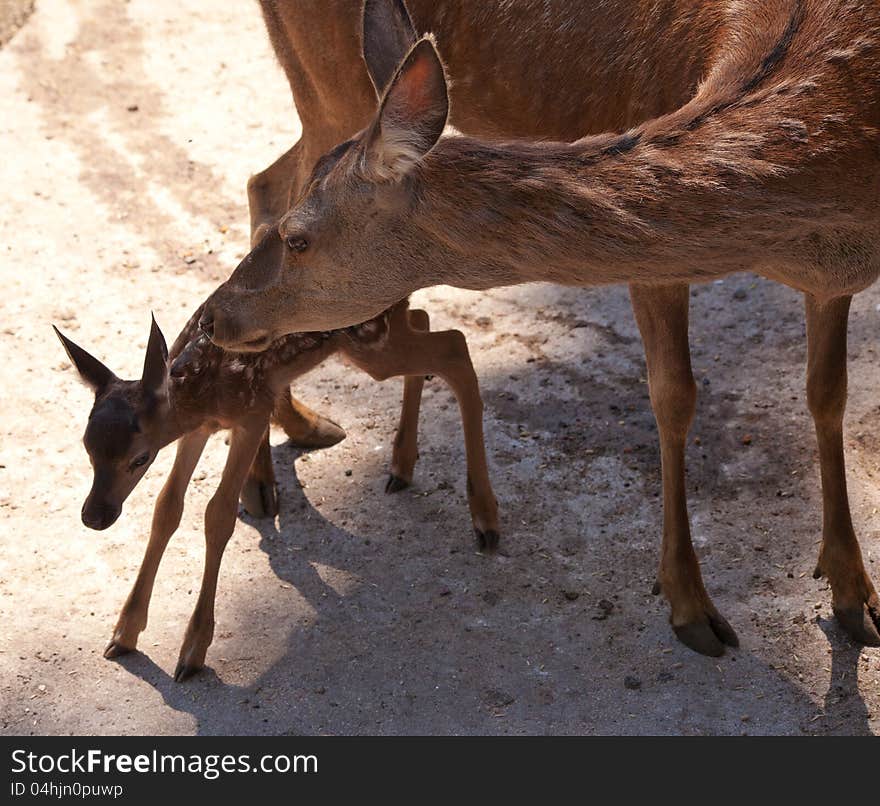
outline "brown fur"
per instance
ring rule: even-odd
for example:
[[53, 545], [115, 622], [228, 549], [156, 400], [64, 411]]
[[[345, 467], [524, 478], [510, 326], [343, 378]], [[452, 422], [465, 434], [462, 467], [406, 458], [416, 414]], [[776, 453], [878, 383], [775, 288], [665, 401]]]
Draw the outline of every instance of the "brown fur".
[[220, 428], [233, 431], [223, 477], [205, 512], [207, 554], [202, 589], [182, 646], [175, 679], [184, 680], [202, 667], [213, 632], [213, 610], [220, 559], [234, 527], [238, 497], [253, 516], [274, 516], [278, 510], [268, 430], [271, 415], [303, 443], [326, 445], [345, 437], [335, 423], [314, 423], [304, 433], [302, 413], [293, 408], [288, 384], [335, 352], [376, 379], [406, 375], [401, 421], [394, 444], [391, 476], [385, 491], [394, 492], [409, 486], [418, 455], [417, 436], [421, 393], [425, 374], [436, 374], [448, 381], [460, 404], [467, 456], [467, 495], [480, 547], [493, 550], [498, 540], [497, 506], [488, 476], [482, 429], [482, 403], [464, 337], [458, 331], [430, 332], [426, 312], [409, 309], [405, 300], [379, 317], [343, 331], [291, 335], [278, 340], [262, 352], [228, 353], [215, 346], [197, 329], [202, 307], [197, 310], [168, 353], [154, 321], [143, 376], [139, 381], [121, 381], [101, 363], [59, 333], [69, 357], [96, 395], [84, 440], [94, 471], [94, 482], [83, 508], [82, 521], [91, 528], [106, 529], [118, 518], [124, 502], [164, 446], [178, 440], [177, 457], [155, 506], [150, 538], [137, 580], [122, 610], [105, 656], [114, 657], [135, 648], [140, 632], [146, 627], [150, 594], [161, 557], [180, 520], [185, 491], [208, 437]]
[[[317, 59], [310, 50], [330, 23], [298, 29], [287, 5], [272, 6], [266, 17], [303, 118], [304, 139], [290, 155], [296, 190], [307, 190], [279, 224], [280, 235], [308, 240], [309, 250], [271, 263], [243, 264], [209, 301], [208, 314], [217, 343], [235, 347], [251, 337], [360, 322], [420, 287], [443, 283], [478, 289], [539, 280], [586, 286], [628, 281], [645, 343], [664, 464], [664, 541], [659, 580], [672, 605], [672, 623], [686, 644], [714, 655], [736, 638], [706, 596], [690, 543], [684, 492], [683, 440], [694, 408], [686, 332], [686, 283], [749, 269], [805, 291], [810, 329], [808, 394], [819, 437], [825, 511], [820, 569], [830, 577], [838, 619], [856, 639], [880, 644], [880, 603], [864, 570], [849, 517], [840, 434], [846, 378], [830, 364], [844, 355], [848, 297], [874, 282], [880, 269], [880, 154], [880, 9], [876, 4], [839, 0], [730, 0], [726, 2], [498, 3], [412, 3], [416, 31], [432, 30], [445, 59], [450, 85], [430, 40], [399, 56], [402, 67], [376, 113], [364, 113], [361, 89], [370, 86], [355, 70], [344, 94], [336, 92], [323, 70], [352, 64], [348, 17], [334, 18], [333, 48]], [[321, 141], [325, 149], [361, 128], [363, 132], [332, 160], [336, 163], [320, 180], [305, 186], [302, 162]], [[451, 122], [470, 136], [425, 140], [440, 107], [449, 107]], [[378, 76], [387, 70], [388, 54], [370, 55], [382, 45], [379, 24], [364, 38], [365, 58]], [[498, 142], [496, 136], [568, 139], [564, 142]], [[391, 21], [400, 0], [386, 0], [384, 18]], [[400, 25], [385, 47], [400, 48]], [[618, 133], [582, 136], [610, 128]]]

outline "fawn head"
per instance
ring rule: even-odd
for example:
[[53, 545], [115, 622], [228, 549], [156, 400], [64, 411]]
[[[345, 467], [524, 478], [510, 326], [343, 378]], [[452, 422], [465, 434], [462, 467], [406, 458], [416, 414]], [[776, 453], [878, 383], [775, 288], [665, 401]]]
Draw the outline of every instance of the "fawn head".
[[168, 353], [164, 337], [153, 318], [141, 380], [134, 381], [121, 380], [101, 362], [55, 329], [70, 360], [77, 370], [83, 382], [95, 392], [95, 401], [88, 419], [83, 441], [93, 468], [93, 484], [81, 510], [82, 523], [91, 529], [105, 530], [118, 519], [125, 500], [143, 476], [165, 442], [164, 420], [168, 412]]
[[374, 120], [360, 134], [333, 149], [318, 161], [299, 199], [207, 301], [200, 324], [205, 333], [219, 346], [233, 351], [260, 351], [275, 339], [289, 333], [333, 329], [358, 324], [374, 317], [422, 285], [419, 269], [425, 264], [421, 239], [407, 227], [419, 190], [413, 179], [420, 163], [439, 141], [448, 117], [448, 86], [444, 68], [430, 36], [418, 40], [401, 0], [376, 0], [365, 5], [363, 46], [366, 66], [381, 98]]

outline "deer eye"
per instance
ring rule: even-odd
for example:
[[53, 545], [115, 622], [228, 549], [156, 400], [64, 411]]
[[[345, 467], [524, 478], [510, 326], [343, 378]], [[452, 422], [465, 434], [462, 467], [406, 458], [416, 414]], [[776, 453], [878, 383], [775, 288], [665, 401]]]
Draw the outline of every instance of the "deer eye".
[[298, 253], [302, 253], [306, 251], [309, 245], [308, 240], [301, 236], [291, 236], [286, 239], [286, 244], [291, 251]]
[[137, 457], [130, 463], [129, 467], [129, 471], [133, 471], [138, 468], [143, 466], [148, 462], [150, 457], [148, 452], [142, 454]]

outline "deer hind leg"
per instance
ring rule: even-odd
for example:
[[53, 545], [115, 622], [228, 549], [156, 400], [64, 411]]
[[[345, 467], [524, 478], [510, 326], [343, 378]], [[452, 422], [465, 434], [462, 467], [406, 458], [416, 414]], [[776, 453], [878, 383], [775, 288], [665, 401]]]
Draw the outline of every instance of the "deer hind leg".
[[329, 447], [342, 441], [346, 435], [345, 431], [336, 423], [328, 418], [315, 412], [293, 397], [288, 388], [277, 398], [272, 417], [283, 429], [293, 444], [301, 449], [317, 449]]
[[179, 441], [173, 466], [155, 504], [150, 536], [143, 560], [133, 587], [121, 610], [111, 639], [104, 652], [105, 658], [114, 658], [135, 649], [139, 635], [147, 626], [149, 604], [155, 579], [161, 559], [171, 537], [178, 527], [182, 516], [185, 492], [209, 436], [208, 431], [197, 431], [186, 435]]
[[246, 512], [254, 518], [275, 517], [279, 512], [277, 490], [269, 438], [269, 430], [267, 426], [257, 453], [241, 491], [240, 500]]
[[[385, 489], [386, 493], [393, 493], [405, 489], [411, 484], [415, 465], [418, 458], [418, 429], [421, 400], [425, 379], [425, 375], [407, 375], [404, 381], [403, 398], [399, 423], [395, 436], [392, 453], [391, 472]], [[410, 327], [414, 330], [427, 333], [430, 329], [430, 320], [426, 311], [418, 309], [407, 310]]]
[[671, 605], [670, 621], [678, 638], [689, 647], [702, 654], [717, 656], [723, 654], [724, 645], [737, 646], [738, 640], [734, 631], [714, 606], [704, 587], [698, 561], [692, 544], [686, 498], [685, 469], [685, 451], [687, 436], [695, 412], [696, 388], [691, 369], [688, 339], [688, 312], [689, 292], [686, 283], [666, 286], [648, 286], [632, 285], [630, 289], [633, 307], [646, 352], [650, 396], [660, 437], [663, 496], [663, 534], [660, 567], [655, 592], [662, 592]]
[[403, 375], [410, 376], [436, 375], [442, 377], [451, 387], [458, 401], [464, 434], [467, 463], [467, 489], [469, 505], [476, 536], [481, 549], [494, 550], [499, 542], [497, 503], [490, 482], [486, 457], [482, 420], [483, 408], [477, 377], [472, 365], [464, 335], [456, 330], [430, 333], [420, 332], [392, 318], [389, 336], [382, 349], [370, 348], [346, 351], [353, 362], [377, 380]]
[[227, 459], [219, 486], [207, 506], [205, 513], [206, 556], [202, 582], [197, 602], [186, 631], [174, 677], [175, 681], [180, 682], [190, 677], [203, 667], [207, 650], [213, 640], [214, 626], [214, 607], [219, 570], [223, 553], [235, 526], [238, 500], [242, 486], [257, 453], [266, 430], [265, 418], [256, 417], [233, 429]]
[[880, 599], [865, 569], [859, 545], [853, 527], [847, 493], [842, 426], [847, 394], [847, 326], [851, 297], [841, 297], [822, 304], [810, 295], [805, 295], [808, 344], [807, 390], [808, 405], [814, 420], [819, 449], [823, 503], [823, 536], [815, 577], [826, 576], [831, 586], [833, 611], [837, 620], [851, 637], [862, 644], [880, 646]]

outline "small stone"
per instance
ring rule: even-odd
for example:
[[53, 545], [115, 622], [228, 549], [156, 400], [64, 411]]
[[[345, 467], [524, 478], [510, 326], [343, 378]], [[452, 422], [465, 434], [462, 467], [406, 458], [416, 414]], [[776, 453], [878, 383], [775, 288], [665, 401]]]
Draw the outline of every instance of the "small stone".
[[503, 708], [512, 704], [515, 700], [514, 696], [504, 691], [495, 689], [488, 689], [484, 695], [484, 700], [489, 707], [496, 708]]
[[346, 469], [344, 472], [345, 476], [350, 477], [352, 476], [352, 469]]
[[610, 601], [606, 599], [602, 599], [597, 603], [598, 613], [592, 617], [592, 620], [605, 620], [611, 615], [614, 610], [614, 604]]
[[634, 676], [629, 675], [624, 678], [624, 685], [626, 689], [633, 690], [640, 690], [642, 687], [642, 681], [638, 678]]
[[138, 104], [131, 104], [126, 107], [126, 108], [128, 112], [135, 112], [139, 111], [139, 107]]
[[752, 436], [747, 434], [743, 436], [742, 441], [741, 439], [742, 444], [747, 446], [752, 444]]
[[563, 590], [563, 595], [566, 600], [571, 601], [575, 601], [580, 597], [580, 593], [578, 591], [570, 590]]

